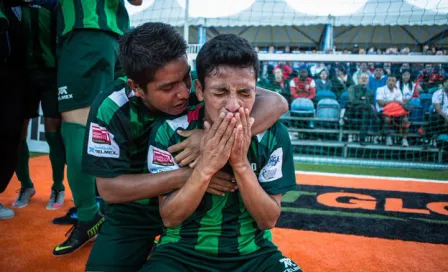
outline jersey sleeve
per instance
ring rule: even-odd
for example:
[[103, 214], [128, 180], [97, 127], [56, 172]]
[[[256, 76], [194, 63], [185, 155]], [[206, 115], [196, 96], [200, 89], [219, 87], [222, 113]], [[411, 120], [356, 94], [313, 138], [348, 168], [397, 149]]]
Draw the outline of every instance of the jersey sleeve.
[[130, 134], [130, 123], [124, 116], [120, 115], [120, 110], [116, 110], [106, 105], [101, 105], [98, 109], [92, 108], [88, 121], [84, 140], [82, 166], [83, 172], [90, 175], [107, 178], [111, 178], [125, 174], [129, 174], [130, 164], [129, 146], [131, 137]]
[[160, 120], [156, 122], [153, 128], [150, 136], [148, 156], [148, 168], [150, 173], [157, 173], [162, 172], [171, 171], [181, 168], [174, 160], [174, 156], [168, 151], [168, 147], [176, 143], [177, 134], [174, 129], [172, 129], [168, 122], [164, 120]]
[[268, 194], [272, 195], [283, 194], [296, 188], [295, 172], [294, 167], [291, 143], [288, 132], [285, 126], [278, 121], [273, 128], [273, 138], [270, 142], [269, 151], [269, 157], [266, 163], [260, 171], [258, 179], [262, 187]]

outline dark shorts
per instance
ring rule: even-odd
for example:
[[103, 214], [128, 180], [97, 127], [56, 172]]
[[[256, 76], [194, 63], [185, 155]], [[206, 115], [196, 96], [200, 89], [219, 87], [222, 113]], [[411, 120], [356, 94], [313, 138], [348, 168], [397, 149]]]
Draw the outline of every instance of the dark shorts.
[[89, 107], [98, 93], [102, 91], [104, 87], [114, 81], [114, 72], [117, 61], [118, 51], [118, 38], [111, 33], [97, 30], [84, 29], [82, 30], [74, 30], [63, 37], [60, 41], [58, 47], [58, 70], [57, 81], [58, 91], [59, 111], [64, 112]]
[[201, 253], [183, 250], [179, 250], [174, 244], [165, 244], [156, 248], [149, 260], [140, 271], [157, 272], [166, 272], [170, 271], [183, 272], [269, 272], [298, 272], [302, 271], [296, 263], [287, 257], [283, 256], [281, 252], [274, 248], [261, 249], [256, 252], [250, 254], [234, 257], [218, 256], [212, 256]]
[[95, 242], [86, 265], [86, 271], [99, 271], [112, 272], [137, 271], [145, 264], [151, 252], [154, 242], [156, 236], [160, 234], [162, 225], [161, 220], [155, 220], [149, 215], [147, 210], [138, 208], [138, 204], [135, 204], [136, 209], [122, 204], [110, 205], [106, 204], [104, 208], [105, 212], [105, 221]]
[[25, 107], [24, 118], [29, 119], [34, 118], [39, 116], [39, 104], [41, 103], [43, 113], [44, 117], [60, 119], [60, 114], [58, 109], [57, 88], [57, 82], [56, 69], [46, 69], [42, 70], [29, 71], [24, 83], [26, 86], [26, 92], [24, 95], [24, 103]]

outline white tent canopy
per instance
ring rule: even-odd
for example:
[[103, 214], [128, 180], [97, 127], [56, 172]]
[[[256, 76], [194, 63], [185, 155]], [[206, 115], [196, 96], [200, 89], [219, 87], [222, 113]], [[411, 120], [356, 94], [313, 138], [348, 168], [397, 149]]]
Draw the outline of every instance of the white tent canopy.
[[[209, 38], [221, 33], [235, 33], [258, 45], [287, 45], [303, 47], [314, 47], [322, 44], [324, 25], [330, 23], [334, 26], [334, 43], [339, 48], [355, 44], [380, 47], [397, 46], [420, 47], [428, 43], [441, 46], [447, 46], [448, 0], [337, 0], [205, 0], [189, 0], [190, 4], [188, 24], [191, 28], [189, 39], [191, 43], [197, 42], [196, 28], [202, 26], [207, 28], [207, 34]], [[133, 10], [131, 16], [131, 25], [135, 26], [150, 21], [160, 21], [179, 27], [183, 26], [185, 22], [185, 0], [149, 0], [143, 10]], [[220, 16], [220, 12], [225, 15]]]

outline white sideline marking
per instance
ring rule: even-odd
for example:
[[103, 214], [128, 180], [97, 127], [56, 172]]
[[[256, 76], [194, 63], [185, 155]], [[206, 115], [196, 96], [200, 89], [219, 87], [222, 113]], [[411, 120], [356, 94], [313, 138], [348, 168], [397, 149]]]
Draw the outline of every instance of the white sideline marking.
[[[409, 178], [389, 177], [380, 176], [358, 175], [348, 174], [326, 173], [316, 172], [306, 171], [295, 171], [296, 174], [314, 175], [329, 176], [333, 176], [350, 178], [369, 179], [391, 180], [396, 180], [413, 181], [422, 182], [433, 183], [437, 183], [448, 184], [448, 180], [442, 180], [420, 179]], [[447, 174], [448, 176], [448, 171]]]

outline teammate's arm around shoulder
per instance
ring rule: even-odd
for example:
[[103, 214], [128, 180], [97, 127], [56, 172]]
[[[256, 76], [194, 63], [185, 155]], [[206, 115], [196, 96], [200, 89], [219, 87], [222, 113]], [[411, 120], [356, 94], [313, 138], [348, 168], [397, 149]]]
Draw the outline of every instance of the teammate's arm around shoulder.
[[[98, 191], [105, 201], [112, 203], [124, 203], [154, 197], [180, 188], [190, 175], [192, 171], [188, 168], [162, 173], [153, 174], [147, 173], [142, 169], [138, 173], [133, 169], [131, 161], [130, 148], [132, 142], [131, 123], [128, 115], [108, 99], [100, 97], [91, 108], [84, 143], [82, 164], [84, 172], [90, 175], [96, 176]], [[109, 92], [104, 92], [103, 97], [110, 97]], [[118, 95], [125, 95], [119, 92]], [[147, 152], [147, 149], [141, 152]]]
[[289, 109], [288, 103], [284, 97], [278, 93], [258, 87], [256, 89], [256, 97], [254, 106], [250, 115], [256, 120], [251, 129], [252, 135], [256, 135], [266, 130], [270, 127], [279, 119], [282, 114], [286, 113]]
[[159, 205], [160, 212], [164, 225], [168, 228], [175, 228], [184, 222], [198, 207], [208, 187], [213, 175], [221, 169], [228, 161], [235, 137], [234, 129], [236, 121], [232, 114], [228, 113], [226, 117], [224, 113], [221, 113], [218, 120], [211, 127], [206, 121], [204, 125], [204, 136], [202, 141], [199, 160], [190, 177], [182, 188], [175, 192], [167, 196], [163, 196], [159, 197], [160, 207]]

